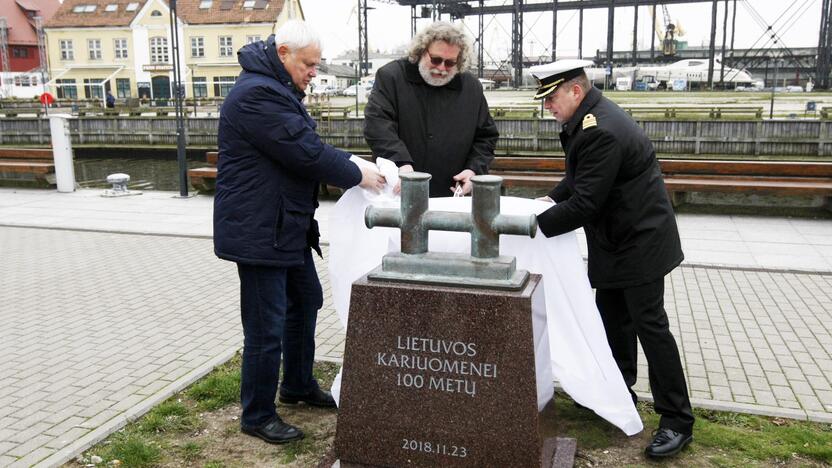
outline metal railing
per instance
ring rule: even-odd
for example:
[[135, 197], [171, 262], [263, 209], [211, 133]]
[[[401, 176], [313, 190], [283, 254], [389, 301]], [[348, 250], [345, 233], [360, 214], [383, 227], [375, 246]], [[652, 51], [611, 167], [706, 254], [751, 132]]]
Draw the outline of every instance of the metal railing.
[[[703, 156], [714, 155], [736, 159], [794, 158], [826, 159], [832, 156], [832, 121], [820, 120], [697, 121], [672, 120], [639, 120], [640, 124], [653, 143], [657, 152], [663, 155]], [[73, 145], [97, 147], [174, 147], [176, 143], [176, 120], [169, 116], [85, 116], [70, 120], [70, 125]], [[553, 120], [527, 119], [509, 120], [496, 121], [500, 136], [497, 148], [500, 153], [522, 154], [526, 153], [563, 154], [559, 139], [560, 124]], [[0, 118], [0, 145], [15, 146], [50, 145], [48, 121], [34, 117]], [[337, 147], [358, 150], [367, 148], [363, 135], [363, 118], [330, 118], [319, 129], [323, 140]], [[186, 118], [188, 146], [194, 148], [216, 148], [218, 118], [214, 117]]]

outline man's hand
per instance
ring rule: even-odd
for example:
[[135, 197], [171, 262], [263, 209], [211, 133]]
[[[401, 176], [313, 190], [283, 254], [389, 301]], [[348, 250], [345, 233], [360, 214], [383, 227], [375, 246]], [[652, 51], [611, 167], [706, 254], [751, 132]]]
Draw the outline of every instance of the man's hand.
[[[399, 174], [409, 173], [414, 172], [413, 166], [408, 164], [409, 165], [404, 165], [399, 168]], [[393, 191], [394, 195], [399, 195], [401, 190], [401, 180], [399, 180]]]
[[[475, 174], [471, 169], [465, 169], [458, 174], [453, 176], [453, 180], [457, 182], [462, 184], [462, 195], [466, 195], [471, 192], [473, 186], [470, 180]], [[456, 193], [456, 188], [457, 187], [453, 186], [449, 188], [452, 193]]]
[[386, 182], [386, 180], [382, 174], [374, 167], [364, 166], [359, 166], [362, 174], [362, 179], [359, 185], [360, 187], [371, 191], [377, 194], [382, 189]]
[[548, 196], [543, 196], [545, 197], [539, 197], [534, 200], [539, 201], [541, 201], [550, 203], [554, 203], [554, 200], [552, 199]]

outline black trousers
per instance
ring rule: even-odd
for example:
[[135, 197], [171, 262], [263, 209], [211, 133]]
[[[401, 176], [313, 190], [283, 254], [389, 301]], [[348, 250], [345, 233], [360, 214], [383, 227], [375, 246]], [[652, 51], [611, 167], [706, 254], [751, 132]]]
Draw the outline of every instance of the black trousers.
[[660, 427], [688, 434], [692, 433], [694, 418], [692, 412], [685, 378], [676, 342], [670, 330], [667, 315], [663, 305], [664, 278], [638, 286], [616, 289], [596, 289], [596, 303], [600, 312], [612, 353], [627, 385], [633, 395], [632, 387], [637, 381], [637, 339], [641, 342], [648, 364], [649, 381], [656, 411], [661, 416]]

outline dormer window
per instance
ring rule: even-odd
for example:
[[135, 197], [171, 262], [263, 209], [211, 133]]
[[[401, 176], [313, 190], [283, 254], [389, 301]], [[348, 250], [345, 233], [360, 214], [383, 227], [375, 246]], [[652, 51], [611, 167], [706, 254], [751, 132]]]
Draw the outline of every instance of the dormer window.
[[253, 8], [255, 4], [255, 0], [244, 0], [243, 5], [242, 5], [244, 9], [253, 9]]
[[162, 15], [162, 13], [158, 10], [153, 10], [150, 16], [155, 17], [163, 16]]
[[201, 0], [200, 4], [199, 5], [199, 9], [207, 9], [211, 8], [213, 1], [214, 0]]
[[118, 5], [116, 4], [108, 4], [107, 6], [106, 4], [105, 11], [108, 12], [112, 12], [117, 11]]
[[86, 4], [80, 4], [82, 5], [77, 5], [71, 10], [75, 13], [90, 13], [95, 11], [96, 9], [96, 5]]
[[125, 9], [127, 11], [134, 11], [138, 8], [139, 4], [136, 2], [131, 2], [133, 3], [129, 3]]

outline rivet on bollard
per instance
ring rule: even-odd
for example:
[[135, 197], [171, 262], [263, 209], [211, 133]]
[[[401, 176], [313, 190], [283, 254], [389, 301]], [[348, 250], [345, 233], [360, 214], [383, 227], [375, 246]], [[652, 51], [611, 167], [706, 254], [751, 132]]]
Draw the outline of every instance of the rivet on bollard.
[[106, 189], [102, 195], [104, 197], [115, 197], [136, 195], [140, 195], [143, 193], [139, 191], [131, 191], [126, 187], [131, 177], [127, 174], [119, 173], [107, 175], [106, 182], [112, 184], [112, 189]]

